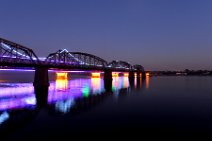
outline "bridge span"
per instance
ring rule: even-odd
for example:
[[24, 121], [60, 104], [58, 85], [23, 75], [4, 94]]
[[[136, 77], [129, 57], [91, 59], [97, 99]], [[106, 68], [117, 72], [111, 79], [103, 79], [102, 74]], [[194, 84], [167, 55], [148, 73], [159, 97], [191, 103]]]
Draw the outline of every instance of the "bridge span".
[[[145, 79], [145, 71], [143, 65], [133, 65], [128, 62], [124, 61], [116, 60], [109, 62], [97, 56], [91, 54], [79, 52], [70, 52], [66, 49], [61, 49], [53, 53], [51, 53], [45, 58], [40, 58], [35, 54], [33, 50], [29, 48], [11, 41], [1, 38], [0, 39], [0, 68], [26, 68], [35, 69], [35, 73], [33, 85], [34, 85], [35, 92], [37, 99], [41, 99], [46, 100], [42, 97], [46, 97], [42, 94], [48, 94], [49, 81], [48, 74], [48, 70], [61, 70], [65, 71], [74, 70], [85, 70], [100, 71], [104, 72], [104, 81], [106, 86], [106, 90], [111, 90], [112, 78], [112, 72], [128, 72], [129, 74], [128, 76], [130, 81], [134, 81], [135, 73], [137, 77], [142, 77], [142, 79]], [[41, 101], [42, 104], [45, 101]]]

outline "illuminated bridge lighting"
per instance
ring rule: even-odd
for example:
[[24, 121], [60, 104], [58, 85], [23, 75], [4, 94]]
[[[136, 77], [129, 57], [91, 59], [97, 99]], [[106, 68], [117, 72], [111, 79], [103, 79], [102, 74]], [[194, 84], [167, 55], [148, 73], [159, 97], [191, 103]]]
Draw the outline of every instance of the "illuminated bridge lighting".
[[12, 50], [11, 47], [4, 43], [1, 43], [2, 45], [3, 46], [10, 50], [11, 50], [15, 53], [28, 58], [29, 60], [30, 57], [23, 54], [15, 50]]
[[65, 91], [68, 87], [68, 73], [66, 72], [59, 72], [61, 73], [56, 73], [56, 89], [59, 90]]
[[[14, 66], [17, 67], [22, 66], [30, 68], [34, 68], [38, 66], [36, 65], [41, 65], [49, 69], [58, 68], [58, 69], [62, 68], [66, 69], [64, 68], [70, 69], [70, 67], [76, 68], [77, 69], [86, 70], [89, 68], [96, 71], [100, 70], [103, 71], [107, 68], [112, 68], [112, 71], [124, 71], [133, 70], [144, 71], [144, 68], [140, 65], [136, 65], [132, 66], [129, 62], [117, 60], [110, 62], [108, 62], [101, 58], [97, 56], [90, 54], [79, 52], [70, 52], [66, 49], [61, 49], [54, 53], [50, 53], [48, 57], [39, 57], [39, 59], [35, 53], [34, 53], [32, 49], [22, 46], [10, 41], [0, 38], [0, 46], [1, 50], [0, 55], [0, 61], [8, 64], [2, 64], [6, 67]], [[114, 77], [117, 77], [117, 74], [113, 74]], [[52, 66], [54, 67], [52, 68], [48, 68]]]
[[147, 71], [146, 76], [150, 76], [150, 72], [149, 74]]
[[129, 75], [129, 73], [124, 73], [124, 77], [128, 77]]
[[[32, 69], [28, 69], [16, 68], [18, 69], [9, 68], [5, 69], [7, 68], [3, 69], [5, 68], [1, 68], [0, 71], [29, 71], [33, 72], [36, 70]], [[91, 71], [80, 71], [76, 70], [68, 71], [67, 70], [64, 72], [68, 73], [68, 72], [77, 73], [89, 72]], [[52, 72], [61, 73], [57, 71], [59, 70], [48, 70], [48, 72]], [[61, 71], [63, 72], [65, 71]]]
[[97, 72], [92, 72], [94, 73], [91, 73], [92, 78], [100, 78], [101, 77], [101, 73]]
[[89, 65], [89, 64], [82, 61], [72, 55], [67, 49], [62, 49], [64, 50], [60, 51], [60, 53], [66, 52], [67, 53], [72, 57], [78, 62], [80, 62], [80, 64], [84, 64]]
[[46, 57], [39, 57], [38, 59], [42, 61], [45, 61], [46, 59]]
[[0, 69], [0, 71], [36, 71], [33, 69]]
[[56, 72], [57, 79], [67, 79], [68, 77], [68, 73], [66, 72], [58, 72], [57, 74]]
[[119, 77], [119, 72], [112, 72], [112, 77]]
[[59, 90], [66, 91], [64, 90], [68, 89], [68, 79], [56, 79], [56, 89]]
[[102, 92], [103, 92], [102, 89], [102, 83], [104, 82], [101, 82], [101, 78], [99, 77], [95, 77], [93, 78], [92, 76], [91, 81], [91, 86], [90, 86], [92, 89], [92, 93], [94, 94], [98, 94]]
[[[75, 70], [71, 71], [65, 70], [66, 73], [70, 72], [77, 73], [90, 72], [88, 71], [81, 71]], [[61, 73], [57, 71], [59, 70], [49, 70], [47, 71], [52, 72]], [[65, 71], [60, 71], [63, 72]]]

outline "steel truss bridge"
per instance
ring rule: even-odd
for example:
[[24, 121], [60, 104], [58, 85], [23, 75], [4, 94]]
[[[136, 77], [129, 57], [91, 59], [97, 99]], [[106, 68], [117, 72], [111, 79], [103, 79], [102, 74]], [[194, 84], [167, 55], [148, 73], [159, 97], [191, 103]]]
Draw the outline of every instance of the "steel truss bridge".
[[[140, 65], [132, 65], [125, 61], [119, 61], [115, 60], [111, 62], [108, 62], [101, 58], [97, 56], [91, 54], [79, 52], [69, 52], [68, 50], [64, 49], [59, 50], [54, 53], [50, 53], [46, 58], [40, 58], [36, 55], [32, 49], [2, 38], [0, 38], [0, 68], [26, 68], [35, 69], [34, 80], [33, 85], [38, 107], [42, 107], [42, 106], [47, 104], [48, 92], [49, 82], [48, 71], [49, 69], [60, 70], [81, 70], [104, 71], [104, 87], [107, 92], [111, 92], [112, 84], [112, 71], [127, 72], [129, 73], [129, 80], [131, 84], [133, 84], [135, 75], [133, 74], [137, 73], [137, 77], [141, 77], [145, 79], [145, 74], [144, 67]], [[136, 79], [139, 80], [141, 79]]]
[[111, 62], [107, 62], [107, 61], [97, 56], [91, 54], [79, 52], [69, 52], [69, 51], [65, 49], [61, 49], [55, 52], [56, 53], [51, 53], [45, 58], [40, 59], [34, 52], [32, 49], [5, 39], [1, 38], [0, 39], [0, 66], [3, 67], [24, 67], [28, 68], [45, 67], [49, 69], [61, 69], [94, 70], [98, 70], [102, 71], [106, 70], [119, 71], [127, 72], [132, 71], [137, 71], [144, 72], [144, 67], [140, 65], [133, 65], [125, 61], [121, 61], [115, 60]]

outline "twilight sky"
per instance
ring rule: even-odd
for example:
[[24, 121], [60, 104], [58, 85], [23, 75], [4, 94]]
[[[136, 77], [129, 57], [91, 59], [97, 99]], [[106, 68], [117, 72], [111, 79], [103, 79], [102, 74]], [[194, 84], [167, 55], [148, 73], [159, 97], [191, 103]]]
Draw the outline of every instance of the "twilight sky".
[[0, 0], [0, 37], [19, 43], [33, 49], [38, 56], [43, 57], [51, 53], [55, 52], [59, 49], [66, 48], [70, 51], [77, 51], [89, 53], [100, 57], [108, 61], [117, 60], [122, 60], [127, 61], [133, 64], [142, 64], [148, 70], [172, 70], [197, 69], [212, 69], [212, 0]]

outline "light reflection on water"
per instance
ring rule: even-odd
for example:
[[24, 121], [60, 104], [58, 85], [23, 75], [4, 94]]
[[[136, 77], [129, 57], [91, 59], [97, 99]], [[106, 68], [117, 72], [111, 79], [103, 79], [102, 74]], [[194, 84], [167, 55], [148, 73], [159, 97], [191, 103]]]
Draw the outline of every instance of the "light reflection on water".
[[146, 89], [149, 89], [149, 75], [147, 75], [146, 78]]
[[121, 77], [115, 76], [113, 77], [112, 86], [112, 90], [116, 96], [119, 94], [119, 90], [123, 88], [128, 88], [129, 87], [129, 83], [128, 76], [123, 76]]
[[[55, 104], [57, 108], [61, 111], [63, 106], [63, 112], [68, 111], [69, 108], [74, 105], [74, 101], [79, 98], [85, 98], [90, 96], [91, 95], [98, 95], [105, 92], [103, 78], [98, 77], [90, 78], [80, 78], [68, 80], [68, 77], [65, 77], [57, 76], [56, 81], [52, 81], [50, 84], [49, 88], [48, 101], [49, 104]], [[34, 88], [32, 83], [0, 83], [0, 111], [5, 111], [11, 109], [17, 109], [30, 107], [31, 108], [36, 105], [36, 101], [34, 93]], [[118, 90], [122, 88], [128, 88], [129, 86], [128, 77], [114, 77], [113, 80], [112, 88], [114, 93], [118, 93]]]
[[[56, 77], [55, 81], [50, 81], [50, 84], [48, 94], [48, 100], [47, 98], [48, 105], [54, 108], [55, 112], [63, 113], [67, 113], [71, 111], [72, 107], [78, 107], [75, 105], [87, 104], [85, 107], [89, 107], [89, 103], [91, 103], [90, 106], [104, 97], [105, 93], [105, 89], [104, 80], [101, 76], [97, 77], [79, 77], [75, 78], [70, 76], [69, 74], [65, 73], [57, 74], [56, 72]], [[0, 83], [0, 125], [6, 121], [11, 118], [10, 113], [14, 111], [21, 110], [28, 110], [33, 111], [36, 107], [36, 96], [35, 98], [33, 83], [11, 83], [6, 80], [2, 80]], [[118, 97], [121, 89], [125, 89], [129, 90], [130, 85], [129, 83], [128, 76], [113, 76], [112, 87], [112, 91], [115, 96]]]
[[33, 93], [34, 93], [34, 88], [32, 84], [30, 83], [0, 83], [0, 111], [11, 109], [23, 108], [27, 106], [31, 106], [36, 104], [36, 102], [35, 97]]

